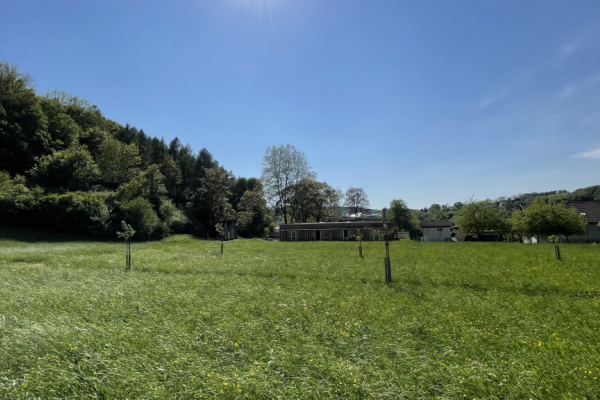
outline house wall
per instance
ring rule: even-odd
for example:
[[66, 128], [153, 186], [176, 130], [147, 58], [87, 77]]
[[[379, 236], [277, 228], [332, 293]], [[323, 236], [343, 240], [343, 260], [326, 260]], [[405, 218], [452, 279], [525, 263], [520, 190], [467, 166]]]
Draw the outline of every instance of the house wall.
[[[451, 231], [450, 227], [438, 228], [433, 228], [429, 227], [427, 228], [422, 228], [423, 238], [423, 242], [445, 242], [446, 240], [451, 238]], [[442, 231], [438, 231], [439, 228]]]
[[544, 237], [536, 238], [537, 237], [532, 237], [530, 238], [523, 238], [523, 243], [533, 244], [538, 243], [550, 243], [549, 239], [548, 239]]
[[580, 235], [582, 236], [577, 235], [569, 236], [569, 243], [589, 243], [595, 243], [600, 242], [600, 227], [593, 223], [588, 223], [587, 227], [587, 231], [585, 235]]
[[[334, 229], [332, 230], [320, 231], [321, 238], [319, 239], [322, 241], [342, 241], [342, 235], [345, 230], [344, 239], [347, 242], [351, 236], [354, 236], [354, 229]], [[281, 241], [292, 241], [292, 232], [298, 232], [298, 239], [293, 241], [312, 241], [314, 236], [316, 239], [316, 231], [312, 230], [306, 231], [282, 231]], [[370, 241], [370, 236], [368, 232], [364, 229], [360, 231], [363, 233], [363, 241]], [[382, 238], [381, 234], [379, 238]]]
[[[588, 223], [587, 228], [586, 234], [582, 235], [573, 235], [569, 236], [568, 241], [570, 243], [600, 243], [600, 227], [593, 223]], [[534, 237], [530, 238], [524, 238], [523, 241], [525, 243], [549, 243], [549, 240], [546, 238], [541, 238], [537, 239]], [[562, 244], [567, 242], [566, 238], [561, 237]]]

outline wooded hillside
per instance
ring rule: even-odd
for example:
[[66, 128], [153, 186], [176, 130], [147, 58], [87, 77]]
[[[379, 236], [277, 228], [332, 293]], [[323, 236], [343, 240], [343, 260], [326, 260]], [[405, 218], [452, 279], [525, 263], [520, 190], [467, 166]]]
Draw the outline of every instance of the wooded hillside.
[[0, 63], [0, 221], [83, 233], [103, 237], [114, 237], [123, 220], [132, 225], [138, 239], [161, 238], [174, 231], [192, 233], [203, 236], [214, 229], [214, 223], [236, 218], [237, 213], [244, 213], [243, 234], [263, 234], [263, 229], [271, 223], [271, 215], [263, 199], [261, 181], [255, 178], [236, 177], [228, 171], [204, 148], [197, 153], [188, 145], [184, 145], [177, 137], [168, 143], [130, 125], [122, 125], [105, 117], [97, 107], [82, 99], [59, 91], [38, 95], [32, 85], [32, 77], [8, 63]]

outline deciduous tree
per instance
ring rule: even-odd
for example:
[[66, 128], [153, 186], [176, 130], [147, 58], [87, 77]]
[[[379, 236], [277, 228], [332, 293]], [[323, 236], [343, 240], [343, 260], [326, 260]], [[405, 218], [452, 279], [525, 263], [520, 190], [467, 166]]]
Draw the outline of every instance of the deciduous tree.
[[284, 218], [284, 223], [288, 224], [289, 216], [290, 193], [289, 187], [296, 184], [303, 179], [313, 179], [317, 176], [312, 170], [304, 153], [298, 150], [293, 145], [289, 145], [272, 146], [267, 149], [263, 159], [261, 180], [264, 188], [266, 198], [271, 207]]
[[37, 158], [37, 165], [30, 170], [29, 173], [37, 184], [44, 187], [57, 188], [61, 188], [72, 191], [82, 190], [86, 190], [100, 178], [100, 171], [87, 149], [79, 146], [76, 146]]
[[489, 200], [481, 201], [477, 201], [471, 200], [463, 207], [458, 215], [454, 220], [460, 231], [465, 234], [472, 234], [478, 236], [491, 233], [496, 233], [496, 231], [499, 227], [501, 222], [501, 218], [497, 210]]
[[400, 231], [404, 231], [409, 232], [413, 229], [412, 220], [413, 216], [412, 213], [404, 201], [400, 199], [391, 201], [388, 214], [389, 218], [394, 224], [396, 228]]
[[139, 169], [141, 162], [138, 149], [135, 144], [126, 144], [116, 139], [109, 137], [104, 140], [99, 149], [98, 164], [101, 172], [102, 180], [107, 184], [114, 187], [124, 183], [128, 182], [139, 173]]
[[366, 192], [361, 188], [356, 188], [352, 187], [347, 190], [345, 194], [344, 203], [347, 208], [349, 213], [356, 216], [370, 212], [369, 206], [370, 206], [368, 198]]
[[196, 194], [197, 209], [199, 219], [205, 222], [206, 226], [214, 226], [218, 223], [222, 223], [236, 218], [235, 213], [229, 201], [231, 195], [230, 182], [233, 174], [222, 167], [205, 168], [205, 177], [200, 180], [201, 182]]
[[536, 198], [532, 203], [523, 210], [514, 212], [511, 219], [512, 228], [515, 233], [522, 237], [547, 237], [553, 235], [562, 235], [567, 238], [572, 235], [580, 235], [585, 233], [586, 226], [583, 217], [579, 214], [575, 208], [567, 208], [561, 203], [558, 204], [546, 203], [540, 198]]
[[0, 62], [0, 171], [7, 171], [12, 175], [21, 174], [33, 167], [36, 156], [42, 156], [51, 153], [51, 137], [47, 130], [48, 120], [41, 107], [40, 102], [32, 86], [33, 79], [29, 74], [19, 72], [16, 66], [10, 63]]
[[268, 209], [266, 201], [260, 191], [246, 191], [242, 197], [238, 205], [238, 225], [241, 235], [258, 236], [264, 233], [264, 229], [270, 225], [272, 221], [269, 209]]

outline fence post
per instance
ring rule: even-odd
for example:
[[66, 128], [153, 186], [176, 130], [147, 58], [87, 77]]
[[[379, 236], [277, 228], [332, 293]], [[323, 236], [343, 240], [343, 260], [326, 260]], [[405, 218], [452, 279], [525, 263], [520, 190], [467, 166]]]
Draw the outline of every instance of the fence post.
[[386, 250], [386, 256], [384, 260], [385, 268], [385, 280], [388, 285], [392, 283], [391, 270], [391, 263], [389, 255], [389, 244], [387, 240], [386, 240], [385, 244]]

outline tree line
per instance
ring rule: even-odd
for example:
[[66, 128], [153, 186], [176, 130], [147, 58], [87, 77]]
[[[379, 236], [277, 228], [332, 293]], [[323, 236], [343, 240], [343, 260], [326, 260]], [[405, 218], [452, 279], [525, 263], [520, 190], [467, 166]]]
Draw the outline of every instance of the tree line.
[[473, 235], [480, 238], [486, 236], [495, 236], [497, 240], [505, 240], [510, 241], [517, 240], [521, 241], [526, 238], [546, 238], [552, 236], [563, 236], [568, 242], [569, 236], [585, 234], [586, 226], [584, 219], [575, 208], [565, 207], [564, 201], [551, 202], [541, 197], [535, 197], [531, 203], [511, 212], [499, 207], [490, 200], [482, 201], [471, 201], [467, 203], [453, 220], [463, 235]]
[[412, 237], [416, 239], [420, 236], [419, 221], [453, 221], [460, 229], [460, 234], [478, 237], [493, 236], [499, 240], [521, 240], [527, 237], [563, 236], [567, 241], [569, 236], [585, 233], [585, 223], [582, 217], [573, 209], [564, 208], [567, 201], [600, 201], [600, 184], [571, 191], [559, 190], [539, 193], [535, 192], [478, 201], [471, 199], [465, 202], [457, 202], [452, 205], [447, 204], [443, 205], [435, 203], [427, 207], [417, 210], [404, 211], [404, 214], [412, 216], [405, 218], [404, 230], [410, 232]]
[[269, 147], [264, 156], [261, 178], [236, 176], [222, 166], [205, 147], [196, 153], [176, 137], [168, 143], [128, 124], [122, 125], [105, 117], [97, 107], [84, 100], [57, 90], [40, 95], [34, 91], [32, 77], [12, 64], [0, 62], [0, 222], [57, 229], [108, 238], [115, 237], [124, 220], [135, 231], [137, 239], [158, 239], [175, 232], [204, 236], [217, 234], [217, 225], [235, 220], [242, 236], [261, 236], [275, 225], [275, 219], [280, 217], [283, 223], [304, 222], [339, 221], [345, 210], [352, 215], [364, 215], [370, 212], [368, 197], [362, 188], [351, 188], [344, 193], [325, 182], [319, 182], [304, 153], [290, 145]]
[[[12, 64], [0, 62], [0, 221], [43, 227], [50, 227], [103, 237], [114, 237], [122, 221], [130, 223], [139, 239], [160, 238], [174, 232], [190, 233], [200, 236], [215, 234], [215, 226], [226, 221], [236, 221], [241, 235], [254, 236], [263, 235], [266, 228], [273, 228], [277, 219], [284, 223], [339, 221], [343, 215], [365, 216], [371, 212], [368, 196], [362, 188], [351, 187], [346, 192], [318, 180], [304, 153], [289, 145], [268, 147], [263, 158], [261, 178], [235, 176], [221, 165], [205, 147], [196, 153], [176, 137], [168, 143], [130, 125], [122, 125], [103, 116], [97, 107], [82, 99], [59, 91], [38, 95], [32, 85], [32, 78]], [[460, 202], [450, 205], [433, 204], [420, 210], [410, 210], [402, 199], [391, 201], [387, 214], [397, 230], [410, 232], [412, 238], [420, 237], [420, 221], [451, 220], [460, 226], [463, 233], [479, 236], [492, 232], [505, 238], [553, 234], [572, 235], [582, 228], [571, 214], [555, 218], [554, 222], [540, 222], [541, 209], [565, 200], [600, 200], [600, 185], [569, 192], [563, 190], [541, 193], [529, 193], [492, 200]], [[544, 210], [558, 216], [558, 208]], [[563, 224], [561, 229], [556, 228], [559, 219]]]

